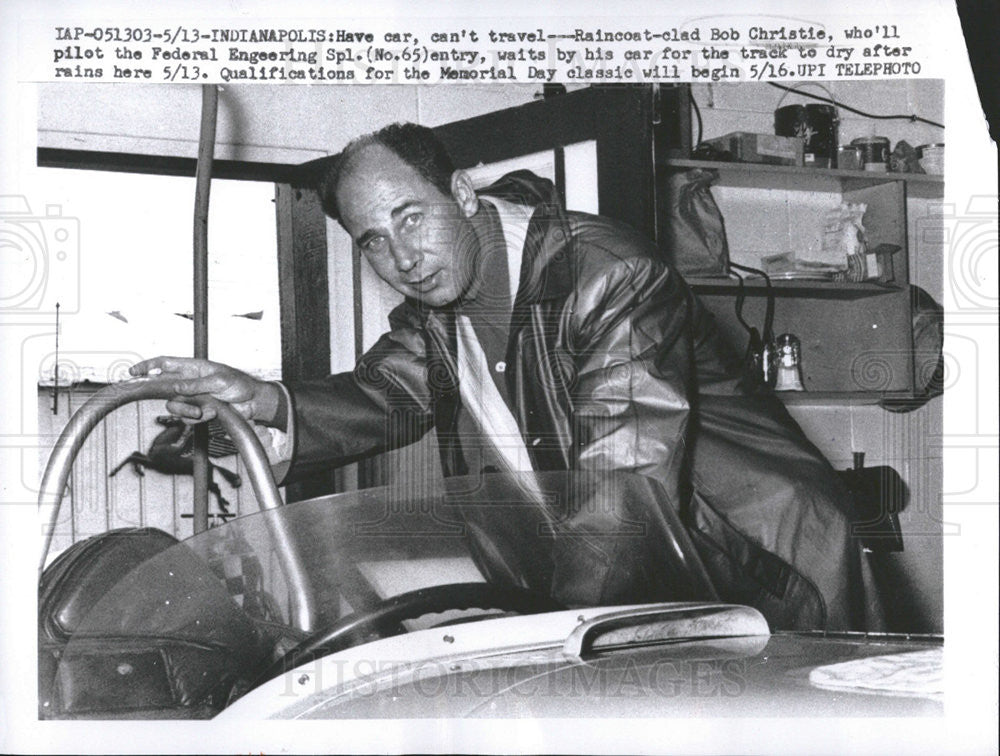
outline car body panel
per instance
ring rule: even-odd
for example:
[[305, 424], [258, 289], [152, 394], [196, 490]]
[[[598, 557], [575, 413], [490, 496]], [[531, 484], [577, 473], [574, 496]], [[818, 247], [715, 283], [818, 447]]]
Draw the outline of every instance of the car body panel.
[[[940, 679], [941, 639], [851, 634], [836, 636], [802, 633], [660, 640], [632, 645], [624, 644], [580, 658], [565, 654], [565, 641], [579, 624], [610, 613], [607, 608], [478, 621], [464, 625], [435, 628], [366, 644], [303, 666], [267, 683], [230, 706], [219, 718], [331, 719], [386, 718], [542, 718], [595, 717], [631, 718], [788, 716], [843, 717], [925, 716], [942, 714]], [[928, 652], [937, 657], [930, 663], [939, 673], [920, 690], [893, 694], [891, 686], [830, 690], [809, 681], [812, 670], [860, 660], [891, 658], [904, 661]]]

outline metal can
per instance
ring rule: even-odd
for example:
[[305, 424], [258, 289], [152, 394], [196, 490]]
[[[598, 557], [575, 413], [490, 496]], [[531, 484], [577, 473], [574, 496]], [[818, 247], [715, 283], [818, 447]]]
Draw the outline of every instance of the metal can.
[[859, 147], [861, 151], [863, 169], [872, 172], [886, 172], [890, 148], [890, 141], [887, 137], [876, 136], [872, 137], [863, 137], [852, 140], [851, 145]]
[[917, 147], [917, 152], [921, 168], [928, 174], [940, 175], [944, 173], [944, 143], [935, 143], [922, 145]]
[[862, 168], [862, 152], [859, 146], [845, 145], [838, 148], [837, 167], [844, 170], [858, 170]]

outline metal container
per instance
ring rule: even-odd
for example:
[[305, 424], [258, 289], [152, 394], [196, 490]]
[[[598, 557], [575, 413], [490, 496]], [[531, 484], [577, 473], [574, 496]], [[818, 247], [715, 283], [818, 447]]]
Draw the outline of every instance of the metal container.
[[778, 366], [775, 391], [804, 391], [801, 369], [801, 343], [798, 337], [789, 333], [784, 333], [777, 337], [775, 344], [776, 345]]
[[944, 143], [935, 143], [922, 145], [917, 147], [917, 152], [921, 168], [928, 174], [940, 175], [944, 173]]
[[852, 140], [851, 145], [859, 147], [862, 155], [862, 165], [864, 170], [872, 172], [886, 172], [888, 168], [888, 161], [890, 150], [890, 141], [887, 137], [875, 136], [873, 137], [863, 137]]
[[863, 167], [862, 160], [862, 149], [858, 146], [846, 145], [838, 148], [837, 167], [844, 170], [859, 170]]
[[835, 107], [831, 105], [810, 104], [779, 107], [775, 112], [775, 134], [779, 136], [800, 137], [804, 140], [804, 165], [808, 167], [831, 168], [836, 167], [837, 155], [839, 118]]

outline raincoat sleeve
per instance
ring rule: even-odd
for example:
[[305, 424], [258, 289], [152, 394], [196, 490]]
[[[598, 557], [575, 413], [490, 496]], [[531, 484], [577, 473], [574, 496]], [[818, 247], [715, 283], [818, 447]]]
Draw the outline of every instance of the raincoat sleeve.
[[[582, 273], [570, 319], [570, 344], [576, 370], [573, 405], [576, 466], [587, 471], [627, 470], [653, 478], [662, 485], [675, 512], [681, 510], [680, 475], [685, 452], [693, 374], [691, 329], [688, 325], [691, 307], [688, 288], [671, 268], [647, 254], [626, 254], [610, 243], [582, 246]], [[592, 265], [596, 257], [601, 265]]]
[[292, 463], [283, 483], [317, 472], [339, 466], [382, 452], [401, 447], [419, 440], [433, 425], [431, 397], [426, 378], [426, 349], [423, 335], [418, 329], [402, 327], [384, 334], [372, 348], [361, 357], [353, 371], [333, 375], [319, 380], [296, 383], [289, 387], [292, 400], [293, 444]]
[[685, 455], [693, 368], [688, 289], [669, 267], [647, 254], [628, 254], [631, 248], [617, 237], [600, 246], [577, 245], [578, 255], [582, 263], [567, 325], [567, 340], [576, 370], [572, 394], [574, 467], [606, 477], [602, 473], [628, 471], [646, 477], [651, 489], [643, 504], [633, 496], [622, 499], [610, 490], [595, 490], [578, 497], [563, 525], [575, 537], [558, 540], [554, 545], [552, 594], [569, 606], [715, 597], [707, 577], [699, 572], [700, 580], [678, 582], [677, 575], [687, 575], [688, 566], [670, 568], [670, 554], [687, 554], [677, 541], [687, 537], [663, 520], [677, 522], [682, 510], [682, 473]]

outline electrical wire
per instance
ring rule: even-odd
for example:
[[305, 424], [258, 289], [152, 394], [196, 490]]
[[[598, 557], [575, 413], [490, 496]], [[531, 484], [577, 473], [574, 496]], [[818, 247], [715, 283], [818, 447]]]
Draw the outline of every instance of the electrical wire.
[[695, 140], [694, 147], [696, 148], [701, 144], [703, 135], [703, 125], [702, 116], [693, 93], [694, 92], [689, 92], [689, 100], [693, 111], [696, 117], [698, 129], [697, 134], [697, 139]]
[[[775, 303], [775, 297], [771, 280], [768, 274], [762, 270], [730, 261], [728, 266], [740, 280], [740, 294], [744, 294], [743, 289], [743, 277], [731, 269], [734, 269], [762, 277], [765, 283], [766, 291], [766, 299], [765, 318], [763, 336], [765, 341], [773, 341], [773, 323]], [[742, 297], [738, 297], [737, 308], [737, 318], [746, 326], [742, 316]]]
[[771, 86], [789, 92], [794, 92], [803, 96], [832, 104], [842, 109], [868, 118], [880, 120], [907, 120], [914, 123], [918, 122], [945, 129], [943, 124], [920, 117], [914, 114], [907, 115], [903, 114], [884, 115], [874, 114], [846, 105], [834, 99], [825, 97], [772, 82], [766, 82]]
[[743, 316], [743, 310], [746, 294], [743, 276], [734, 270], [729, 271], [736, 279], [738, 283], [737, 293], [735, 303], [735, 314], [737, 319], [747, 333], [751, 334], [753, 329]]

